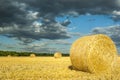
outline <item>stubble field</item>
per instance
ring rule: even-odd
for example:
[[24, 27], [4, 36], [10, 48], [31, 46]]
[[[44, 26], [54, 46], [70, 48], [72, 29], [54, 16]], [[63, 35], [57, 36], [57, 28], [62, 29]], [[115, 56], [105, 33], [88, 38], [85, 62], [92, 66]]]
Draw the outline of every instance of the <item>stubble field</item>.
[[117, 64], [117, 67], [115, 67], [115, 71], [114, 71], [110, 74], [92, 74], [87, 72], [72, 70], [70, 59], [69, 57], [61, 57], [63, 58], [56, 59], [53, 57], [33, 57], [35, 58], [27, 57], [0, 57], [0, 80], [120, 80], [120, 68]]

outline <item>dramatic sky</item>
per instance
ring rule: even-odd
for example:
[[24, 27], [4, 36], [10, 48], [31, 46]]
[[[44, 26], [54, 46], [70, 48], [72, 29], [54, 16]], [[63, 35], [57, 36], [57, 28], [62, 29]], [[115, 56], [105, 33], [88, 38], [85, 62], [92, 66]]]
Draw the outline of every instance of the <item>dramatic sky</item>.
[[71, 44], [78, 38], [86, 35], [95, 34], [101, 33], [110, 36], [115, 43], [117, 47], [118, 51], [120, 51], [120, 0], [0, 0], [0, 50], [19, 51], [23, 51], [44, 52], [49, 52], [51, 53], [56, 51], [60, 51], [65, 53], [69, 51]]

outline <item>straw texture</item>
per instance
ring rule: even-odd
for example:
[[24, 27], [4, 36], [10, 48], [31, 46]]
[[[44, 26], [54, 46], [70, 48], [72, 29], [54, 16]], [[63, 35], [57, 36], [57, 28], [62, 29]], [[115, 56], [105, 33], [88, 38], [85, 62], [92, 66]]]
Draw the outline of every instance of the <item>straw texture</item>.
[[107, 72], [111, 71], [113, 65], [116, 60], [117, 54], [116, 54], [117, 52], [116, 47], [112, 40], [107, 36], [102, 34], [99, 34], [95, 35], [87, 36], [80, 38], [73, 43], [70, 50], [70, 56], [71, 62], [73, 66], [74, 67], [78, 70], [80, 70], [92, 73], [96, 73]]

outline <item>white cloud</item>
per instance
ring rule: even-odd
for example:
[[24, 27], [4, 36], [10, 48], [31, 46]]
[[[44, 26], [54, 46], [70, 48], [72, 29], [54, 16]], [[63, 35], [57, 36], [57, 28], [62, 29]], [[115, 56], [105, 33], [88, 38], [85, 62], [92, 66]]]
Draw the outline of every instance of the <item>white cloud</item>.
[[68, 14], [74, 16], [75, 17], [79, 16], [79, 13], [75, 11], [69, 11]]
[[37, 19], [38, 18], [37, 14], [38, 16], [39, 12], [28, 11], [28, 13], [26, 17], [28, 18], [26, 19], [34, 20], [32, 19]]
[[0, 27], [0, 33], [2, 34], [7, 32], [8, 33], [13, 31], [14, 29], [14, 31], [18, 30], [18, 25], [14, 24], [12, 26]]
[[36, 21], [34, 22], [33, 23], [32, 27], [33, 27], [35, 32], [39, 32], [44, 31], [41, 26], [42, 26], [42, 23]]
[[120, 16], [120, 11], [115, 11], [117, 10], [113, 11], [113, 14], [119, 16]]

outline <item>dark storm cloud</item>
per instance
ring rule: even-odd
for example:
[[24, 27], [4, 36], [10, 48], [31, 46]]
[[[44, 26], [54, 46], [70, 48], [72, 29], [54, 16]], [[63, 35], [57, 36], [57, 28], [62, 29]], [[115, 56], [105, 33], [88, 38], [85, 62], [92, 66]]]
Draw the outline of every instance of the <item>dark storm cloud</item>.
[[[119, 10], [119, 4], [115, 3], [119, 0], [90, 0], [92, 1], [88, 0], [51, 0], [53, 1], [47, 0], [33, 0], [35, 1], [31, 0], [27, 1], [29, 0], [23, 0], [23, 2], [24, 2], [30, 6], [31, 8], [35, 8], [36, 9], [42, 13], [51, 13], [55, 15], [63, 13], [67, 12], [65, 13], [67, 13], [71, 11], [75, 11], [81, 14], [85, 13], [89, 12], [87, 13], [100, 14], [104, 14], [102, 13], [106, 14], [113, 11], [114, 10]], [[44, 15], [46, 14], [41, 14]]]
[[92, 30], [92, 34], [105, 34], [111, 37], [112, 39], [119, 48], [120, 46], [120, 26], [118, 25], [114, 26], [113, 26], [101, 28], [97, 27], [99, 28], [95, 28]]
[[14, 1], [8, 0], [0, 0], [0, 28], [2, 26], [3, 27], [9, 25], [11, 25], [15, 23], [18, 24], [23, 25], [27, 24], [25, 23], [29, 21], [25, 18], [27, 13], [25, 10], [25, 4], [20, 3], [20, 5], [17, 1], [13, 0]]
[[40, 0], [0, 0], [0, 34], [3, 35], [17, 39], [25, 43], [29, 43], [35, 40], [46, 39], [64, 39], [69, 38], [71, 37], [67, 31], [67, 26], [71, 23], [70, 20], [66, 20], [61, 23], [58, 22], [54, 19], [58, 16], [65, 16], [63, 15], [73, 16], [77, 17], [79, 15], [83, 15], [87, 13], [95, 15], [98, 14], [108, 15], [112, 15], [112, 17], [110, 18], [114, 19], [119, 20], [120, 3], [120, 0], [80, 0]]
[[51, 0], [53, 1], [47, 0], [11, 0], [13, 1], [9, 0], [1, 0], [0, 3], [0, 16], [2, 21], [0, 21], [2, 23], [10, 23], [15, 22], [19, 24], [19, 23], [22, 24], [26, 24], [25, 20], [29, 20], [27, 19], [26, 18], [27, 13], [28, 15], [28, 11], [39, 12], [39, 14], [37, 15], [44, 23], [45, 19], [48, 19], [54, 22], [55, 22], [54, 18], [59, 15], [64, 14], [69, 14], [74, 15], [78, 13], [81, 14], [91, 13], [92, 14], [109, 14], [113, 13], [114, 10], [119, 11], [119, 7], [120, 7], [116, 2], [120, 0], [90, 0], [92, 1], [86, 0]]

